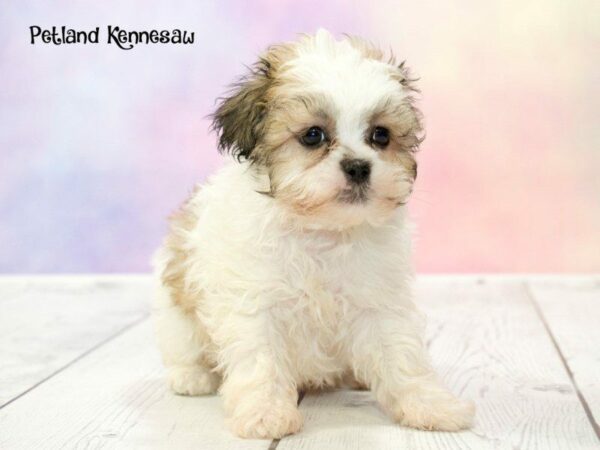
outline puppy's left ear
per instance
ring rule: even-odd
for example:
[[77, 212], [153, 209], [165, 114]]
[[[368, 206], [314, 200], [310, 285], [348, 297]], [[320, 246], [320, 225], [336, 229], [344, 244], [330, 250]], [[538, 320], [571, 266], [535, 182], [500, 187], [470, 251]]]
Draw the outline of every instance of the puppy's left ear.
[[220, 99], [218, 108], [212, 116], [213, 120], [212, 128], [217, 132], [219, 137], [218, 146], [219, 151], [230, 153], [239, 160], [246, 159], [253, 160], [253, 151], [262, 138], [267, 108], [266, 94], [272, 82], [272, 67], [267, 59], [262, 58], [253, 67], [250, 74], [242, 79], [232, 87], [230, 95]]
[[410, 70], [406, 65], [406, 61], [402, 61], [397, 67], [400, 73], [399, 81], [402, 86], [412, 91], [416, 92], [420, 92], [416, 86], [416, 82], [420, 79], [412, 77]]
[[[406, 150], [413, 153], [418, 150], [419, 146], [425, 137], [423, 126], [423, 115], [416, 105], [416, 100], [413, 94], [420, 92], [416, 85], [418, 78], [414, 78], [409, 70], [404, 61], [395, 67], [395, 72], [399, 82], [403, 89], [410, 92], [405, 96], [404, 103], [405, 112], [402, 119], [407, 129], [400, 139], [402, 147]], [[414, 161], [413, 176], [415, 179], [417, 175], [416, 162]]]

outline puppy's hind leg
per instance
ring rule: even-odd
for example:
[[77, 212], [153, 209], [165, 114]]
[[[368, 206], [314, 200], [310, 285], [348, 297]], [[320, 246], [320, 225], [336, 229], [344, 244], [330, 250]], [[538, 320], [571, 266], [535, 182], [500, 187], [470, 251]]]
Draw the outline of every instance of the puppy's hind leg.
[[163, 361], [167, 370], [168, 383], [171, 389], [178, 394], [195, 396], [215, 393], [220, 385], [220, 376], [212, 371], [212, 364], [208, 361], [206, 352], [211, 340], [192, 311], [187, 311], [180, 306], [174, 304], [165, 289], [161, 289], [155, 307], [153, 314], [156, 336]]

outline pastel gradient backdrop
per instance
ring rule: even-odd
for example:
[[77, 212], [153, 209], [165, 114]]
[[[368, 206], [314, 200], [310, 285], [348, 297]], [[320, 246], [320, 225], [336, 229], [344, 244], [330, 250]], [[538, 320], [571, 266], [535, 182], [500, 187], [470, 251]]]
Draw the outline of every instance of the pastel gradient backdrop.
[[[149, 270], [149, 258], [166, 231], [166, 217], [186, 196], [195, 181], [202, 181], [222, 164], [206, 117], [213, 109], [215, 100], [266, 45], [324, 27], [336, 33], [359, 34], [393, 51], [419, 75], [428, 136], [419, 155], [419, 177], [411, 208], [419, 230], [415, 257], [419, 272], [600, 272], [600, 4], [597, 0], [439, 1], [187, 1], [173, 2], [147, 0], [87, 2], [3, 0], [0, 4], [0, 272], [136, 272]], [[140, 46], [128, 52], [106, 44], [73, 46], [29, 45], [29, 25], [60, 26], [87, 29], [110, 24], [137, 30], [176, 28], [194, 30], [197, 42], [192, 46]]]

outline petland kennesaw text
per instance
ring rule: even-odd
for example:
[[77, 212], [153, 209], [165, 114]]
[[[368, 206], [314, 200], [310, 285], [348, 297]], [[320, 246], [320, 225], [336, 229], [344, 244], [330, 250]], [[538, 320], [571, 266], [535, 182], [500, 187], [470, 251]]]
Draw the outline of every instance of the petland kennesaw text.
[[[128, 50], [133, 49], [136, 44], [194, 44], [194, 32], [176, 29], [170, 30], [130, 31], [124, 30], [117, 26], [112, 26], [108, 25], [106, 29], [107, 33], [107, 44], [115, 44], [123, 50]], [[80, 31], [68, 28], [64, 26], [60, 27], [53, 26], [49, 29], [43, 29], [38, 26], [30, 26], [31, 44], [41, 43], [58, 45], [67, 44], [98, 44], [100, 40], [100, 26], [90, 31]]]

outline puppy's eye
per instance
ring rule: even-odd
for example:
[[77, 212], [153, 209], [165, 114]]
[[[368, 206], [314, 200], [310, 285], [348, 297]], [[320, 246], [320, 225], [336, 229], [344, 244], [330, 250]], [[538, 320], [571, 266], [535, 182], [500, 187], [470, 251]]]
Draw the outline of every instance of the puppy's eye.
[[371, 138], [371, 142], [376, 145], [380, 147], [386, 147], [389, 143], [390, 138], [390, 134], [388, 129], [383, 127], [375, 127], [372, 133]]
[[300, 137], [300, 141], [304, 146], [309, 147], [316, 147], [322, 144], [326, 140], [326, 136], [324, 131], [319, 127], [313, 126], [306, 131], [305, 134]]

